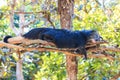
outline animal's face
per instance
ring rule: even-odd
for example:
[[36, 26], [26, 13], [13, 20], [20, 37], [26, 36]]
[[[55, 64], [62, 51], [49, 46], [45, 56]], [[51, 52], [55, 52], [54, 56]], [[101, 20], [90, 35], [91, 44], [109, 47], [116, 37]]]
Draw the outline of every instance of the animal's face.
[[99, 34], [97, 31], [93, 30], [89, 33], [91, 34], [88, 36], [88, 41], [91, 41], [92, 43], [96, 43], [96, 41], [102, 41], [103, 39]]
[[98, 33], [97, 31], [93, 30], [84, 30], [82, 31], [86, 37], [88, 42], [96, 43], [96, 41], [102, 41], [103, 39]]

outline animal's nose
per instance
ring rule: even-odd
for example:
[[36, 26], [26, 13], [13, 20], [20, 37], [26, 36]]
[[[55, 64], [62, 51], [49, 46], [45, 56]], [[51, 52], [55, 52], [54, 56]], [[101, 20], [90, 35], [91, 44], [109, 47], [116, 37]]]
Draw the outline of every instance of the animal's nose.
[[93, 39], [89, 40], [93, 43], [96, 43], [97, 40]]

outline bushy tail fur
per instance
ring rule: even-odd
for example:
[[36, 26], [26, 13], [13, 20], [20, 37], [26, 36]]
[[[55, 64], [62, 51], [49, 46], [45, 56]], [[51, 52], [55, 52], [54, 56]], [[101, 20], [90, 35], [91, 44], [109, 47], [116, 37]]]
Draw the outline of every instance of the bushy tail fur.
[[8, 36], [10, 35], [6, 36], [5, 36], [3, 40], [5, 43], [9, 43], [8, 40], [10, 38], [12, 38], [12, 36]]

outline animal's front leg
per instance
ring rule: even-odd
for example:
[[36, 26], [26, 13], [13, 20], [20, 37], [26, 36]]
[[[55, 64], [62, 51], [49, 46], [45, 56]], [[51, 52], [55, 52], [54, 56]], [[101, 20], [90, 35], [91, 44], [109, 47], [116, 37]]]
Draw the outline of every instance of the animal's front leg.
[[83, 54], [85, 59], [87, 59], [87, 52], [85, 48], [86, 47], [79, 47], [74, 51], [77, 53], [82, 53]]

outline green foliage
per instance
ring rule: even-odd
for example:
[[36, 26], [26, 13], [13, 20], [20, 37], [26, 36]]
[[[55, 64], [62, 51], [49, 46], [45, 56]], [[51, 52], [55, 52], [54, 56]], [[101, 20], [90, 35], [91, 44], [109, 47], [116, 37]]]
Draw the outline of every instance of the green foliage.
[[75, 30], [82, 29], [99, 29], [99, 31], [101, 27], [107, 20], [107, 18], [104, 14], [102, 10], [98, 8], [99, 9], [97, 9], [92, 13], [87, 14], [84, 12], [82, 12], [78, 15], [82, 16], [83, 16], [83, 17], [81, 21], [76, 20], [78, 19], [73, 20], [73, 24], [75, 27], [74, 26]]
[[45, 78], [45, 79], [56, 80], [61, 80], [65, 79], [66, 74], [65, 69], [65, 59], [63, 55], [60, 54], [62, 53], [49, 53], [51, 52], [47, 53], [49, 52], [46, 53], [50, 55], [46, 55], [42, 56], [43, 63], [40, 67], [40, 70], [33, 76], [35, 76], [35, 80], [39, 80], [40, 79], [41, 80]]
[[92, 59], [88, 60], [84, 62], [81, 60], [79, 62], [78, 70], [79, 68], [78, 74], [78, 78], [79, 80], [86, 79], [87, 76], [90, 80], [102, 80], [104, 78], [108, 79], [108, 80], [117, 73], [120, 67], [119, 65], [120, 63], [117, 62], [119, 61], [115, 62], [117, 61], [113, 62], [109, 62], [108, 60], [104, 59], [103, 60], [97, 59]]
[[[75, 30], [88, 29], [93, 29], [98, 30], [98, 31], [103, 38], [109, 42], [110, 43], [105, 45], [105, 46], [109, 46], [114, 45], [112, 46], [120, 45], [120, 3], [115, 1], [115, 3], [107, 3], [113, 7], [106, 7], [106, 11], [97, 3], [93, 1], [95, 0], [86, 0], [88, 1], [85, 6], [85, 3], [81, 0], [76, 0], [75, 3], [75, 8], [74, 12], [76, 16], [73, 20], [73, 29]], [[50, 80], [66, 80], [66, 79], [65, 56], [61, 53], [51, 52], [39, 52], [33, 51], [35, 52], [31, 52], [24, 56], [23, 54], [23, 62], [24, 60], [23, 67], [23, 71], [25, 80], [45, 80], [43, 79]], [[108, 80], [119, 72], [120, 68], [120, 54], [117, 52], [107, 52], [107, 54], [115, 54], [115, 59], [114, 61], [110, 61], [106, 59], [89, 59], [85, 62], [84, 60], [79, 58], [78, 69], [78, 80], [89, 78], [89, 80]], [[60, 28], [59, 17], [55, 9], [56, 9], [57, 3], [52, 0], [38, 0], [38, 3], [34, 5], [28, 0], [26, 0], [25, 5], [25, 11], [28, 12], [32, 12], [34, 13], [32, 14], [25, 14], [26, 23], [27, 22], [28, 22], [32, 19], [37, 19], [34, 23], [29, 25], [29, 28], [40, 27], [49, 27], [50, 23], [43, 17], [46, 15], [38, 16], [41, 15], [33, 12], [36, 12], [42, 11], [47, 11], [49, 12], [51, 16], [51, 20], [54, 24], [56, 28]], [[11, 55], [10, 51], [5, 50], [4, 52], [3, 49], [0, 48], [0, 73], [2, 73], [2, 75], [0, 75], [0, 78], [5, 80], [15, 80], [15, 74], [16, 66], [15, 64], [18, 58], [18, 57], [15, 52]], [[0, 8], [0, 40], [2, 40], [5, 35], [15, 35], [9, 26], [10, 22], [8, 14], [9, 14], [10, 7], [8, 6], [4, 6]], [[18, 23], [19, 25], [19, 15], [14, 14], [14, 24], [17, 29], [19, 28]], [[19, 10], [20, 6], [23, 5], [23, 1], [15, 6], [15, 10]], [[86, 10], [88, 11], [86, 13], [85, 9]], [[49, 3], [47, 2], [45, 1], [49, 1]]]

